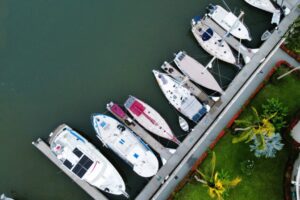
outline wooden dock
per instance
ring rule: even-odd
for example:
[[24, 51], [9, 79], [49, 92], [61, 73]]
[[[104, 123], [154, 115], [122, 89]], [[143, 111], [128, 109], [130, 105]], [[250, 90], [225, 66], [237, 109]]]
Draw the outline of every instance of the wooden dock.
[[[257, 51], [257, 50], [250, 49], [241, 44], [239, 40], [234, 37], [230, 34], [228, 36], [224, 37], [224, 40], [233, 48], [238, 52], [240, 52], [244, 58], [245, 62], [248, 63]], [[202, 21], [203, 23], [215, 31], [218, 35], [223, 36], [228, 33], [225, 30], [220, 27], [217, 23], [213, 21], [210, 17], [207, 16], [202, 19]], [[248, 61], [248, 62], [246, 61], [247, 59]]]
[[182, 74], [174, 67], [167, 62], [164, 62], [164, 63], [161, 67], [165, 72], [176, 80], [182, 82], [184, 87], [185, 87], [190, 90], [193, 95], [197, 97], [200, 101], [205, 102], [207, 102], [208, 105], [212, 107], [215, 103], [205, 92], [198, 87], [192, 82], [188, 79], [187, 80], [183, 74]]
[[58, 167], [59, 167], [61, 171], [62, 171], [66, 174], [79, 186], [94, 199], [97, 200], [108, 200], [99, 190], [78, 178], [77, 176], [69, 171], [55, 156], [51, 151], [49, 145], [40, 138], [38, 138], [37, 141], [31, 143], [39, 150]]
[[116, 114], [111, 110], [110, 105], [109, 103], [107, 106], [107, 110], [113, 114], [117, 119], [123, 123], [134, 132], [138, 135], [155, 151], [163, 158], [166, 160], [168, 160], [172, 155], [172, 153], [154, 138], [137, 123], [125, 113], [125, 117], [121, 117]]

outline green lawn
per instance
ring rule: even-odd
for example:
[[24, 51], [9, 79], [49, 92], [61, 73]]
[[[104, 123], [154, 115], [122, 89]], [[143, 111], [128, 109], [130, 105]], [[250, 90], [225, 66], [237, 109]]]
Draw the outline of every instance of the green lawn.
[[[269, 159], [259, 158], [261, 159], [255, 158], [252, 152], [250, 152], [248, 144], [243, 143], [233, 144], [231, 142], [232, 136], [229, 132], [219, 141], [214, 150], [216, 152], [217, 160], [216, 170], [219, 171], [222, 169], [227, 171], [234, 177], [239, 176], [244, 180], [234, 189], [230, 190], [229, 195], [226, 199], [231, 200], [283, 200], [283, 181], [285, 165], [288, 158], [288, 148], [287, 144], [277, 155], [276, 158]], [[300, 107], [299, 101], [300, 97], [300, 79], [294, 75], [291, 75], [279, 81], [275, 81], [275, 77], [285, 72], [288, 69], [280, 68], [273, 76], [270, 81], [251, 102], [240, 116], [241, 119], [250, 115], [250, 106], [256, 107], [259, 112], [261, 104], [265, 103], [266, 99], [274, 97], [280, 99], [289, 109], [289, 120], [292, 116]], [[192, 179], [176, 194], [174, 198], [180, 200], [209, 200], [210, 198], [207, 192], [207, 188], [196, 182]], [[243, 175], [240, 169], [240, 163], [248, 158], [255, 161], [254, 173], [250, 176]], [[200, 170], [208, 166], [210, 159], [206, 159], [200, 167]]]

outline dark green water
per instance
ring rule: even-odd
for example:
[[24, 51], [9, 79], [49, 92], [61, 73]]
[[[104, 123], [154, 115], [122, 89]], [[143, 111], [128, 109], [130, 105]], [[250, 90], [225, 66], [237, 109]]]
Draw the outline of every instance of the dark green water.
[[[16, 0], [0, 0], [0, 7], [0, 138], [1, 142], [0, 149], [0, 191], [19, 199], [36, 200], [75, 200], [90, 199], [84, 192], [45, 157], [30, 144], [38, 137], [46, 138], [50, 132], [60, 124], [65, 123], [80, 131], [108, 157], [124, 178], [131, 197], [135, 197], [148, 180], [139, 177], [120, 159], [111, 152], [102, 148], [95, 135], [90, 122], [90, 115], [94, 112], [105, 112], [105, 104], [111, 100], [122, 103], [130, 93], [144, 100], [161, 112], [178, 136], [183, 134], [178, 128], [176, 112], [167, 102], [157, 85], [151, 72], [152, 68], [159, 68], [164, 60], [170, 61], [177, 50], [185, 50], [204, 64], [211, 58], [197, 44], [190, 32], [190, 19], [194, 16], [203, 13], [209, 2], [204, 0], [140, 1], [129, 0], [125, 1], [83, 0], [30, 0], [26, 1]], [[271, 20], [270, 15], [249, 6], [241, 0], [227, 1], [231, 8], [237, 11], [241, 8], [246, 12], [245, 20], [255, 40], [247, 45], [254, 47], [260, 44], [259, 39]], [[238, 71], [233, 67], [219, 62], [220, 65], [214, 68], [215, 73], [220, 69], [223, 76], [222, 84], [226, 86]], [[122, 199], [112, 196], [108, 197], [114, 199]], [[171, 148], [175, 146], [164, 143]]]

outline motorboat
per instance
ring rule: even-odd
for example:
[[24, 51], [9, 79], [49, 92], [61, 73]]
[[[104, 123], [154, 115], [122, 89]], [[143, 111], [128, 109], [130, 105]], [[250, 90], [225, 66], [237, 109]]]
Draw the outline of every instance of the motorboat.
[[94, 114], [92, 117], [92, 121], [93, 125], [98, 137], [103, 144], [114, 152], [131, 166], [132, 166], [134, 172], [143, 177], [149, 177], [153, 176], [157, 173], [159, 166], [158, 159], [147, 145], [132, 131], [123, 124], [115, 119], [107, 115], [99, 114]]
[[226, 31], [233, 35], [234, 37], [251, 41], [251, 37], [248, 28], [240, 21], [238, 17], [233, 14], [232, 12], [228, 12], [227, 10], [222, 7], [218, 5], [214, 5], [210, 4], [208, 8], [209, 12], [208, 11], [208, 16], [210, 17]]
[[199, 122], [202, 117], [210, 110], [210, 106], [201, 104], [190, 92], [187, 88], [183, 87], [180, 83], [172, 78], [166, 74], [155, 70], [153, 70], [153, 73], [163, 93], [168, 100], [170, 104], [172, 104], [175, 108], [189, 119], [196, 123]]
[[191, 24], [192, 28], [191, 30], [194, 36], [201, 47], [207, 52], [211, 55], [225, 62], [236, 65], [237, 64], [237, 60], [233, 53], [233, 52], [225, 40], [213, 30], [202, 22], [202, 18], [199, 16], [197, 16], [192, 19]]
[[1, 194], [0, 196], [0, 200], [15, 200], [13, 199], [8, 197], [4, 194]]
[[111, 194], [128, 196], [125, 190], [125, 184], [121, 176], [112, 164], [90, 143], [82, 136], [77, 132], [65, 124], [62, 124], [50, 134], [49, 139], [50, 148], [59, 161], [61, 161], [65, 168], [74, 174], [80, 179], [92, 185], [101, 190]]
[[188, 55], [185, 52], [181, 51], [175, 55], [174, 61], [177, 66], [182, 72], [184, 74], [190, 79], [196, 83], [211, 90], [216, 91], [222, 94], [224, 92], [212, 74], [208, 71], [206, 67], [205, 67], [193, 58]]
[[139, 99], [133, 96], [129, 96], [129, 97], [124, 104], [124, 106], [137, 122], [140, 124], [147, 130], [154, 134], [179, 144], [180, 142], [174, 135], [172, 131], [167, 123], [161, 115], [154, 109], [146, 103]]

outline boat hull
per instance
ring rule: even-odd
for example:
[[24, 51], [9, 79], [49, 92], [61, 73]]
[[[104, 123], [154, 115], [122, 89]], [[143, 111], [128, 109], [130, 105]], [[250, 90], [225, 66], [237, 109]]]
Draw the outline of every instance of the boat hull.
[[262, 10], [267, 11], [265, 12], [275, 13], [277, 10], [273, 4], [270, 0], [245, 0], [246, 3], [250, 4], [250, 5]]

